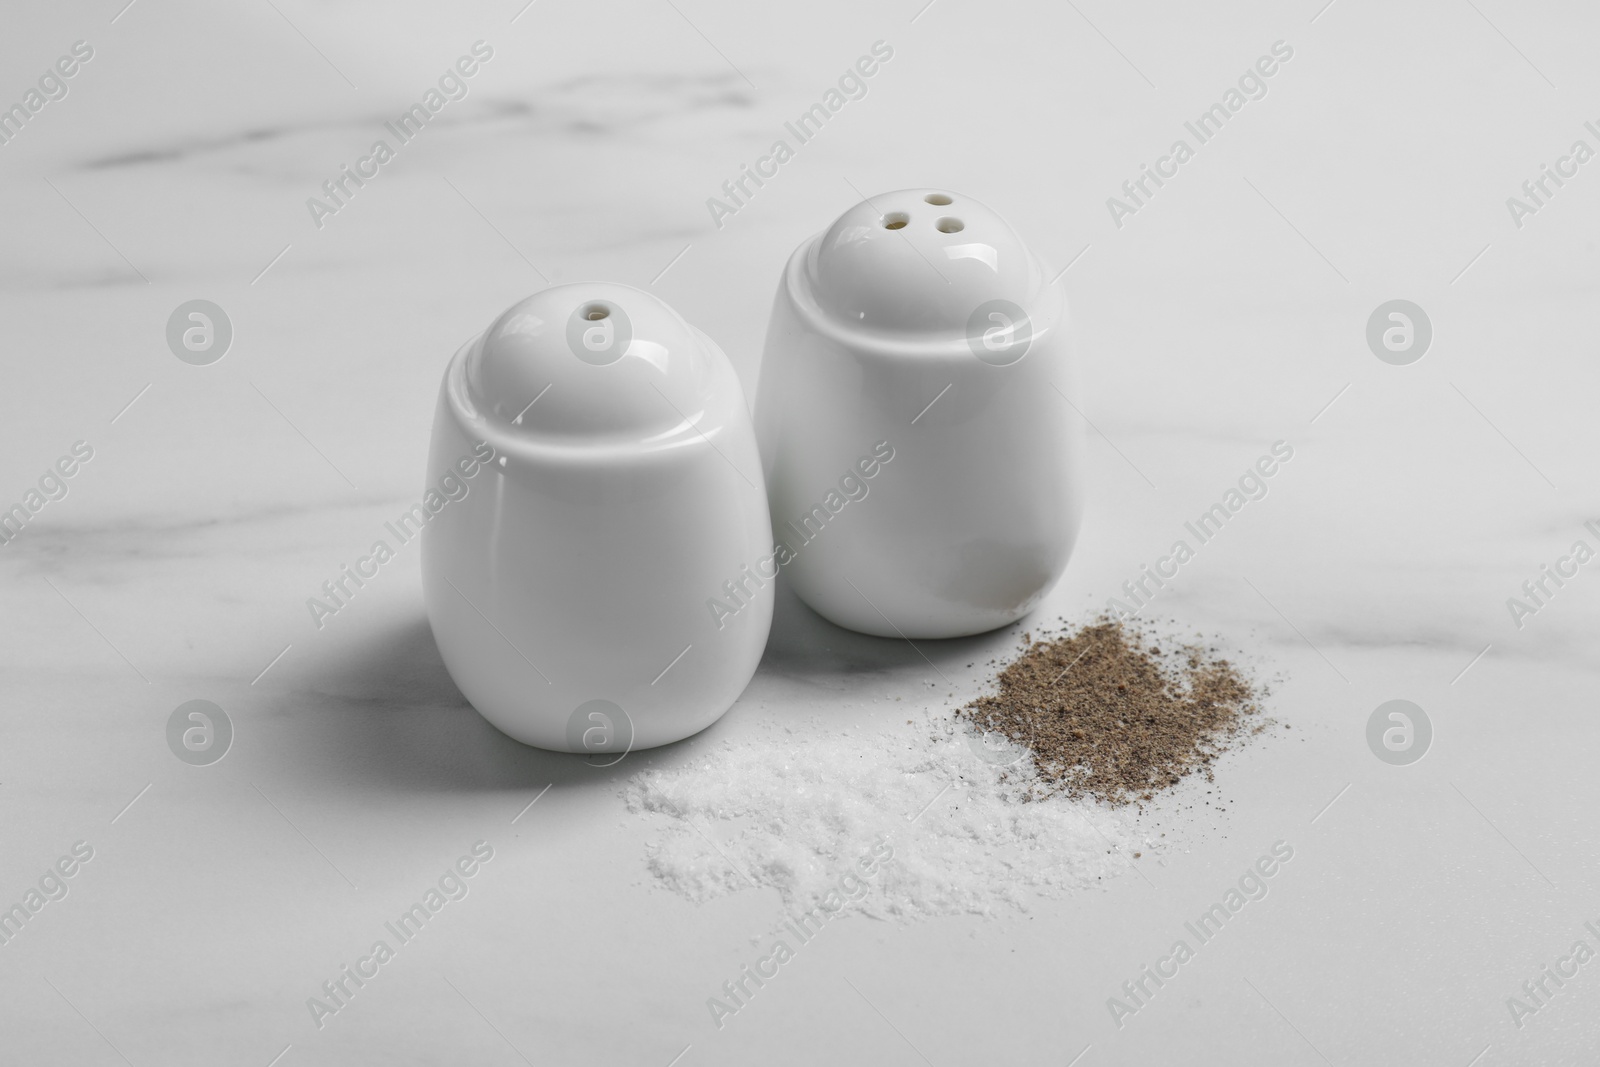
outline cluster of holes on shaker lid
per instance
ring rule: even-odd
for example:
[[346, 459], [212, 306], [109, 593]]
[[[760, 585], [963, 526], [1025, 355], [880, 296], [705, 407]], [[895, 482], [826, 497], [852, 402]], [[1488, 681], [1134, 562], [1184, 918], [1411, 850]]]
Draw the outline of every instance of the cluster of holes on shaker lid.
[[[910, 215], [903, 211], [893, 211], [882, 216], [882, 224], [885, 229], [898, 230], [905, 228], [910, 223]], [[935, 220], [934, 226], [941, 233], [956, 233], [965, 229], [962, 219], [952, 216], [942, 216]], [[945, 206], [952, 204], [952, 198], [944, 193], [930, 193], [923, 198], [926, 203], [936, 206]]]

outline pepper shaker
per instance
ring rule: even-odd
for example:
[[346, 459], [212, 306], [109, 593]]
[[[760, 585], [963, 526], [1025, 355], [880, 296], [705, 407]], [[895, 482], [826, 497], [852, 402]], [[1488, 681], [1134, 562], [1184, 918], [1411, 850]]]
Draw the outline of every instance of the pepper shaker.
[[780, 281], [766, 341], [756, 406], [756, 421], [775, 537], [793, 553], [784, 570], [802, 601], [839, 626], [878, 636], [938, 638], [975, 634], [1005, 625], [1031, 611], [1061, 576], [1074, 544], [1082, 516], [1082, 418], [1075, 406], [1066, 294], [1008, 224], [995, 212], [968, 197], [937, 189], [908, 189], [875, 196], [854, 206], [792, 254]]

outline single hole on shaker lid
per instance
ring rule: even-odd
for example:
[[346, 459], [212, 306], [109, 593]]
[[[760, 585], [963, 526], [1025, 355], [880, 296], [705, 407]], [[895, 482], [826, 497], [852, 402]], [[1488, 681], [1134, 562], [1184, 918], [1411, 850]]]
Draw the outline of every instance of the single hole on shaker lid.
[[594, 304], [585, 308], [583, 315], [586, 320], [595, 321], [602, 320], [608, 317], [610, 313], [610, 309], [604, 305]]
[[883, 224], [884, 228], [892, 230], [897, 230], [906, 226], [909, 221], [909, 215], [904, 212], [893, 212], [883, 216]]
[[951, 204], [952, 200], [948, 195], [940, 193], [933, 193], [927, 195], [924, 199], [928, 204], [941, 206]]
[[952, 217], [942, 217], [936, 221], [936, 227], [940, 232], [947, 233], [956, 233], [964, 230], [964, 224], [960, 219]]

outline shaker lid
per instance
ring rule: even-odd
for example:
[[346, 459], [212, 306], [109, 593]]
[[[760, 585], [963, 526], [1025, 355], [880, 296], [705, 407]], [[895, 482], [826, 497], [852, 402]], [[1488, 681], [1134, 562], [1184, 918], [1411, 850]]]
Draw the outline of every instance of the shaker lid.
[[944, 333], [964, 330], [974, 308], [994, 300], [1007, 300], [1026, 309], [1046, 283], [1038, 262], [1012, 228], [993, 210], [967, 196], [939, 189], [921, 188], [877, 194], [847, 210], [812, 244], [804, 270], [816, 307], [840, 324], [875, 331]]
[[481, 418], [523, 438], [577, 444], [588, 441], [642, 444], [689, 428], [696, 433], [721, 415], [714, 410], [718, 366], [727, 359], [715, 345], [655, 295], [619, 283], [581, 282], [550, 287], [520, 301], [501, 314], [466, 353], [459, 383], [464, 399]]

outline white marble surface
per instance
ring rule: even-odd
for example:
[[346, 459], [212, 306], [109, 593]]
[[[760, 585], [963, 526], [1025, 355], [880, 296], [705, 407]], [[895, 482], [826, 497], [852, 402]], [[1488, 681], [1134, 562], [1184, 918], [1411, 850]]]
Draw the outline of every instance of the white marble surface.
[[[1600, 118], [1594, 15], [1575, 4], [1246, 4], [1176, 13], [1145, 5], [803, 4], [762, 10], [709, 0], [624, 4], [239, 4], [113, 2], [10, 10], [0, 45], [0, 102], [9, 103], [77, 39], [96, 54], [1, 153], [4, 388], [0, 393], [0, 498], [8, 506], [80, 438], [95, 457], [1, 554], [1, 900], [10, 903], [78, 839], [96, 854], [0, 954], [0, 1060], [91, 1064], [628, 1063], [1230, 1063], [1558, 1063], [1600, 1045], [1600, 963], [1587, 966], [1519, 1029], [1504, 1002], [1600, 920], [1594, 703], [1600, 576], [1591, 564], [1519, 631], [1504, 601], [1600, 518], [1593, 398], [1600, 162], [1591, 162], [1518, 230], [1504, 202]], [[1214, 795], [1159, 806], [1150, 825], [1183, 840], [1106, 887], [1019, 913], [896, 925], [849, 919], [720, 1032], [703, 1003], [772, 922], [776, 895], [748, 891], [697, 907], [649, 884], [617, 776], [773, 721], [877, 721], [873, 698], [925, 699], [928, 665], [907, 646], [834, 631], [785, 596], [766, 660], [744, 698], [709, 735], [603, 773], [507, 741], [464, 705], [439, 663], [422, 612], [415, 551], [408, 550], [319, 633], [303, 601], [418, 492], [438, 373], [457, 343], [543, 281], [606, 277], [652, 288], [723, 343], [752, 392], [770, 293], [788, 251], [865, 192], [943, 183], [1000, 209], [1068, 279], [1080, 328], [1085, 412], [1094, 423], [1089, 518], [1073, 565], [1040, 614], [1076, 616], [1101, 604], [1277, 438], [1293, 442], [1296, 458], [1157, 602], [1161, 613], [1254, 650], [1277, 683], [1271, 708], [1291, 729], [1225, 760]], [[1298, 850], [1271, 894], [1120, 1030], [1104, 1001], [1278, 838]], [[496, 849], [462, 900], [319, 1031], [304, 999], [476, 839]], [[303, 202], [479, 38], [496, 49], [470, 89], [319, 231]], [[869, 88], [719, 230], [704, 203], [877, 39], [896, 49]], [[1142, 211], [1115, 228], [1104, 202], [1280, 38], [1295, 57]], [[1363, 725], [1379, 702], [1403, 695], [1427, 709], [1438, 735], [1421, 763], [1394, 769], [1367, 751]], [[173, 707], [200, 696], [226, 708], [238, 732], [225, 761], [194, 769], [170, 755], [162, 729]], [[191, 368], [167, 352], [162, 328], [174, 306], [199, 296], [225, 307], [237, 332], [225, 360]], [[1437, 334], [1422, 362], [1393, 368], [1365, 348], [1367, 314], [1395, 296], [1423, 305]], [[970, 697], [1013, 633], [924, 647]]]

